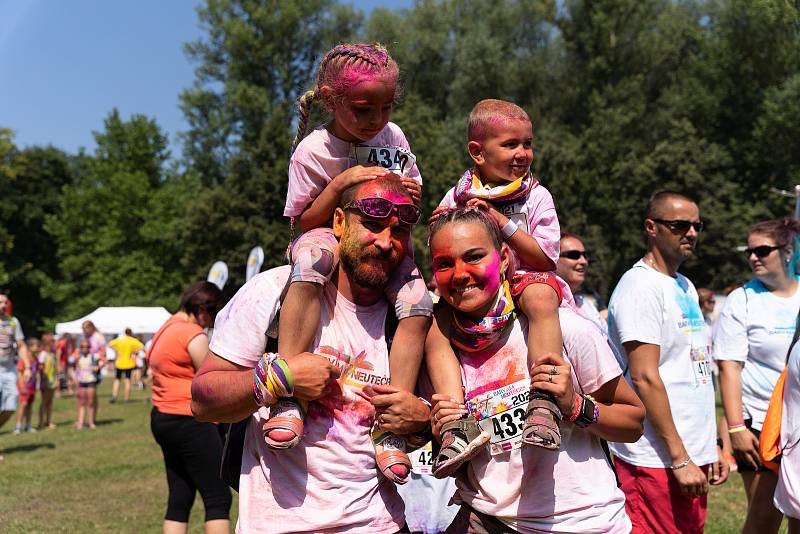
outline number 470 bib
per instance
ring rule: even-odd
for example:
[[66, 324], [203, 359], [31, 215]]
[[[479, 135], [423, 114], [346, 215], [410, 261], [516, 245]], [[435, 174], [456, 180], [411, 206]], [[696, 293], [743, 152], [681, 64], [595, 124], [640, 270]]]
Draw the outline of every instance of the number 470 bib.
[[377, 164], [389, 170], [402, 176], [406, 176], [408, 171], [415, 165], [415, 156], [408, 150], [398, 147], [383, 147], [355, 146], [353, 149], [353, 154], [357, 164], [365, 165], [372, 164]]
[[495, 456], [518, 448], [522, 445], [522, 431], [524, 424], [527, 406], [530, 394], [530, 380], [526, 378], [500, 388], [496, 390], [472, 397], [466, 400], [466, 408], [476, 419], [481, 428], [490, 435], [490, 453]]

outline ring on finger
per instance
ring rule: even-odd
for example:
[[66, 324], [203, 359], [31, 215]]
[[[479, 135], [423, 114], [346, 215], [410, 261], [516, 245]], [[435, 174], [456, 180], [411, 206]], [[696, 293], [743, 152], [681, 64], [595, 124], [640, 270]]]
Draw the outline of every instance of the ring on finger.
[[548, 376], [548, 382], [552, 383], [553, 381], [553, 375], [551, 374], [549, 375]]
[[558, 371], [556, 366], [553, 366], [550, 371], [551, 376], [552, 375], [556, 375]]

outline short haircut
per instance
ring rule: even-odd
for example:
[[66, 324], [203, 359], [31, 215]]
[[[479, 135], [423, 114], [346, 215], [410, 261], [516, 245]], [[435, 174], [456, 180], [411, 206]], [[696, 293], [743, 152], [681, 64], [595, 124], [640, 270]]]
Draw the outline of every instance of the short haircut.
[[685, 194], [668, 190], [654, 193], [650, 198], [647, 205], [645, 215], [645, 219], [655, 219], [663, 217], [664, 205], [671, 200], [683, 200], [698, 205], [694, 199]]
[[411, 200], [411, 195], [402, 183], [400, 179], [394, 176], [391, 175], [357, 183], [344, 190], [340, 196], [338, 206], [342, 208], [354, 200], [357, 196], [360, 189], [368, 184], [376, 185], [383, 190], [402, 195]]
[[131, 329], [130, 328], [126, 328], [125, 330], [125, 334], [128, 336], [133, 336], [133, 333]]
[[198, 316], [201, 311], [206, 311], [213, 319], [218, 311], [221, 307], [222, 295], [222, 291], [213, 283], [206, 281], [200, 281], [193, 284], [183, 293], [180, 303], [180, 309], [191, 315]]
[[582, 243], [583, 241], [579, 236], [573, 233], [564, 231], [560, 233], [560, 240], [569, 239], [574, 239], [581, 242]]
[[520, 106], [508, 101], [493, 99], [486, 99], [477, 103], [472, 110], [469, 116], [468, 131], [468, 141], [481, 141], [485, 139], [496, 125], [504, 123], [510, 120], [523, 121], [530, 123], [532, 122], [528, 114]]

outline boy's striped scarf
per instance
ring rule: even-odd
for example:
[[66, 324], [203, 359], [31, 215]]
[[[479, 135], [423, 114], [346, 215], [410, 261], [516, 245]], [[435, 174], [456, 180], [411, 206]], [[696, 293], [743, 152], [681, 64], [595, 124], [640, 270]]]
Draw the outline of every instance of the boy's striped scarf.
[[477, 169], [473, 167], [466, 170], [456, 184], [454, 194], [456, 202], [460, 206], [465, 205], [467, 201], [473, 198], [478, 198], [493, 203], [505, 203], [517, 201], [525, 197], [534, 187], [538, 186], [538, 181], [530, 171], [524, 176], [503, 185], [489, 188], [484, 187]]

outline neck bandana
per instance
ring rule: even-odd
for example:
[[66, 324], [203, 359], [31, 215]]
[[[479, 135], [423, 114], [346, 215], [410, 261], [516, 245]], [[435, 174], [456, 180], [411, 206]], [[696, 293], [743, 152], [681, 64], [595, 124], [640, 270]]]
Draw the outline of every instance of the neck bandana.
[[533, 187], [538, 186], [538, 181], [530, 171], [524, 176], [503, 185], [487, 188], [482, 184], [478, 170], [473, 167], [466, 170], [457, 183], [455, 189], [455, 198], [458, 205], [463, 206], [469, 199], [478, 198], [493, 203], [506, 203], [516, 201], [525, 197]]
[[475, 352], [485, 349], [502, 337], [513, 324], [516, 315], [508, 281], [503, 281], [498, 293], [496, 304], [484, 318], [477, 322], [461, 315], [454, 311], [451, 335], [451, 342], [460, 349], [466, 352]]

